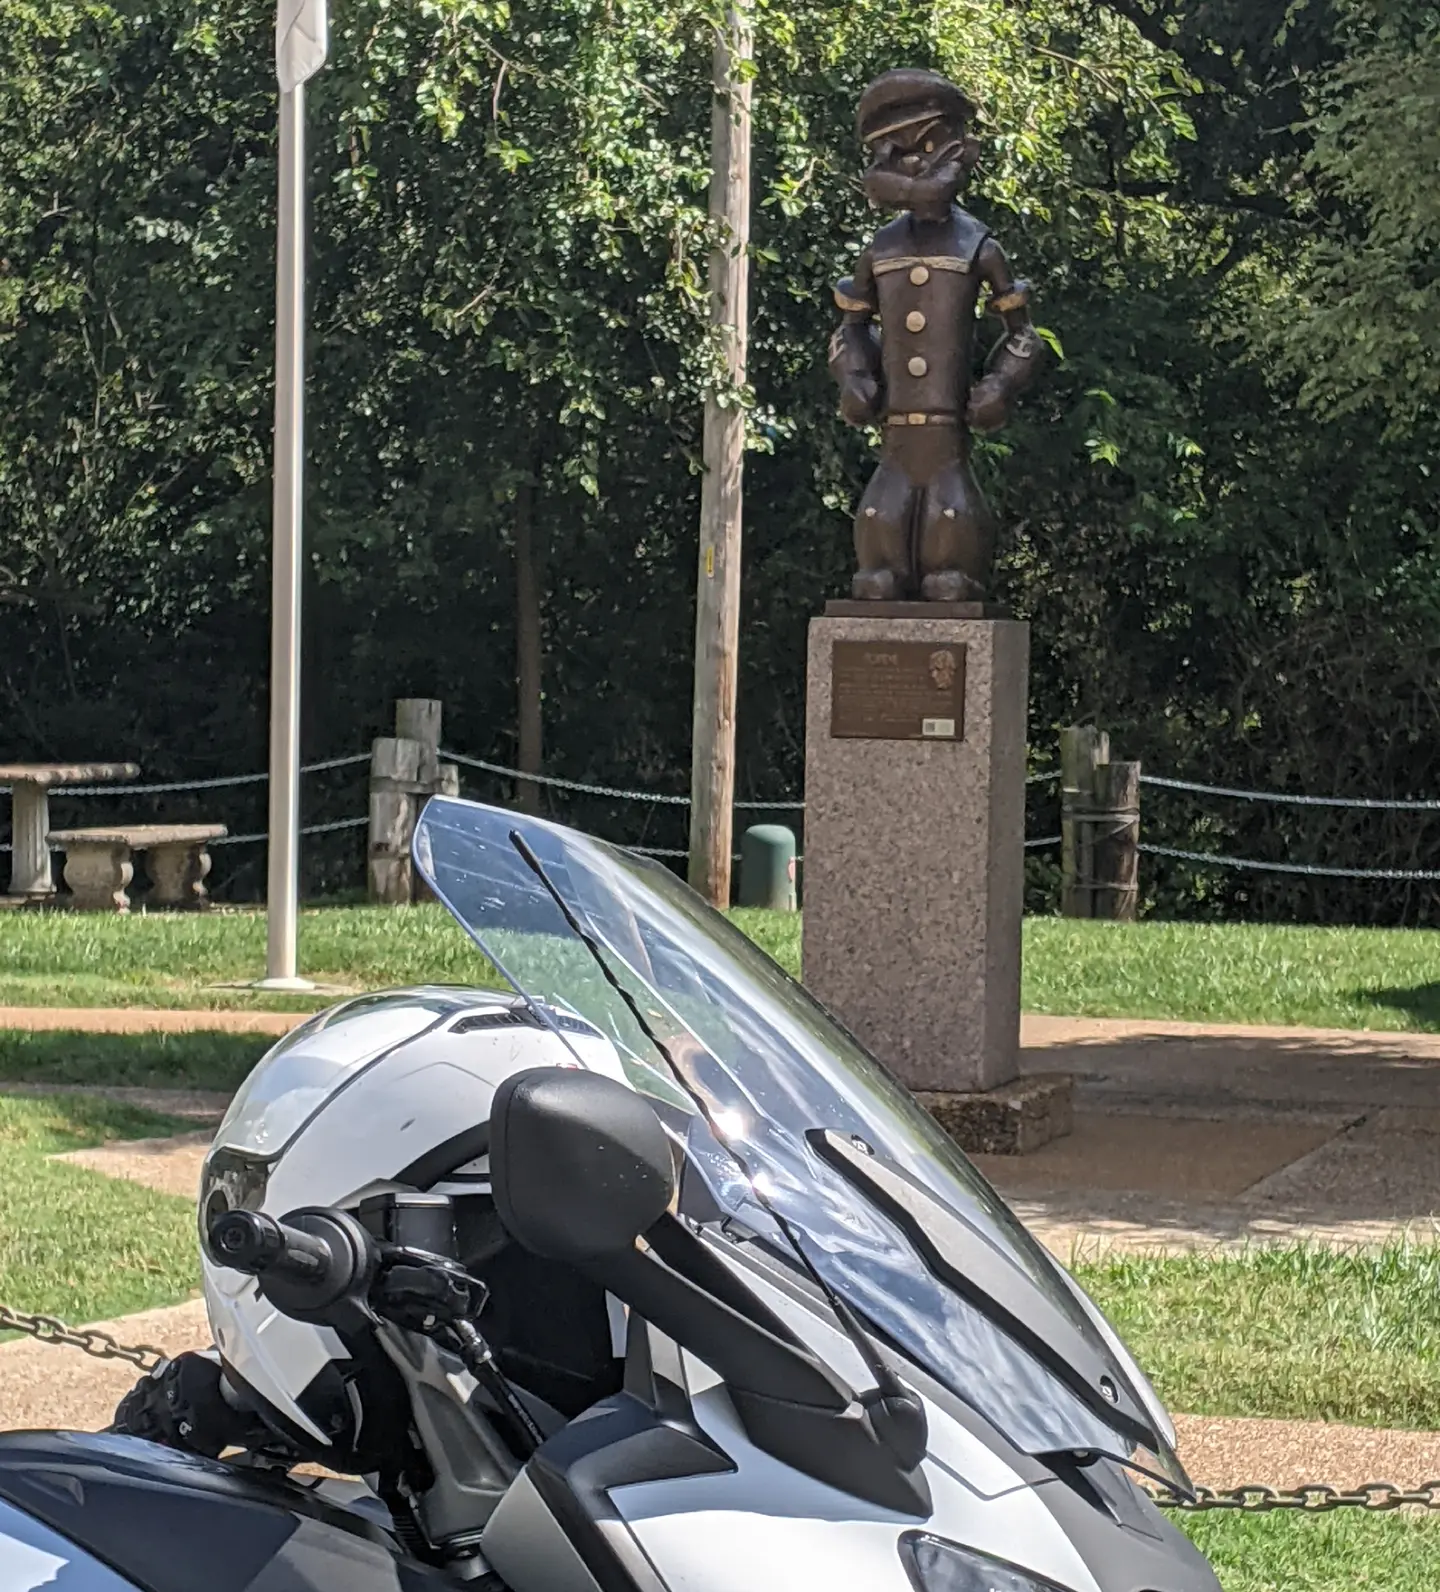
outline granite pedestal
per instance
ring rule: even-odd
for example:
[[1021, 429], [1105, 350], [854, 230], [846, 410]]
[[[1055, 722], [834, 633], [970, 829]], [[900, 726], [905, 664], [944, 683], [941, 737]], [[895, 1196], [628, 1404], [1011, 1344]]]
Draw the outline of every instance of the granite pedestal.
[[[1018, 1084], [1021, 930], [1023, 902], [1028, 626], [1006, 618], [909, 617], [898, 604], [875, 616], [833, 615], [811, 621], [808, 653], [803, 981], [907, 1087], [916, 1093], [965, 1149], [1022, 1154], [1069, 1130], [1069, 1080], [1050, 1078]], [[924, 677], [933, 657], [934, 694]]]

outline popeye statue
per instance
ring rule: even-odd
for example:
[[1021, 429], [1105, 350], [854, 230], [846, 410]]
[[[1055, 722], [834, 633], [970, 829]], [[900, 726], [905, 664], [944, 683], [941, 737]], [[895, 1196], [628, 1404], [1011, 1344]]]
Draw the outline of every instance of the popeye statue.
[[[884, 425], [883, 457], [862, 498], [855, 524], [856, 572], [851, 595], [864, 600], [982, 603], [987, 599], [995, 541], [994, 521], [971, 469], [969, 432], [991, 433], [1006, 425], [1016, 398], [1037, 380], [1047, 351], [1029, 316], [1030, 287], [1014, 278], [1003, 252], [985, 225], [954, 202], [979, 157], [979, 143], [968, 132], [978, 109], [965, 93], [938, 73], [906, 68], [885, 73], [864, 90], [857, 124], [872, 161], [863, 182], [872, 204], [903, 213], [880, 229], [834, 296], [844, 316], [830, 343], [830, 368], [839, 385], [841, 414], [852, 426]], [[988, 309], [1002, 319], [1005, 329], [979, 381], [971, 385], [977, 312], [982, 287], [989, 290]]]

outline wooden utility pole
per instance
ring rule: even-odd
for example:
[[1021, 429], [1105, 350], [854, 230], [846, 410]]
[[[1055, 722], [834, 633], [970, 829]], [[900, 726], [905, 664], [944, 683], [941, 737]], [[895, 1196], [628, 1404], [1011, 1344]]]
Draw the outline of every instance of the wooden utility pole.
[[[543, 773], [543, 618], [544, 566], [534, 517], [536, 492], [529, 477], [518, 486], [514, 507], [514, 538], [516, 581], [516, 669], [518, 700], [517, 769], [522, 773]], [[519, 810], [537, 815], [541, 811], [540, 785], [524, 779], [516, 781], [515, 804]]]
[[[695, 659], [689, 881], [715, 906], [729, 906], [733, 841], [734, 760], [742, 530], [742, 502], [745, 413], [733, 394], [710, 391], [705, 399]], [[712, 161], [709, 209], [717, 234], [710, 261], [710, 317], [723, 349], [727, 386], [738, 390], [746, 379], [750, 186], [752, 30], [746, 0], [734, 0], [716, 43], [713, 65]]]

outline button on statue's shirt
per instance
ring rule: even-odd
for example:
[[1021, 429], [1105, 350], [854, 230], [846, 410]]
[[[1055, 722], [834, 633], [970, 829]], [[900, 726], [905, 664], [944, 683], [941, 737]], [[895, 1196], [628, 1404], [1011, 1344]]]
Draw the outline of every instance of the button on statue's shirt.
[[956, 207], [946, 221], [924, 221], [907, 214], [881, 229], [857, 266], [854, 287], [877, 305], [881, 324], [886, 416], [917, 414], [963, 415], [971, 380], [977, 305], [981, 282], [977, 259], [990, 231], [974, 217]]

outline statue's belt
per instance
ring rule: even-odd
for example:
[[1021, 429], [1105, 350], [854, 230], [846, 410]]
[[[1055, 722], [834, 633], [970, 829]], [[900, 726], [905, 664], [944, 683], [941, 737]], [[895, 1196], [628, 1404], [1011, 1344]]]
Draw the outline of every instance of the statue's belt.
[[907, 412], [887, 415], [885, 423], [890, 426], [955, 426], [960, 422], [957, 413], [933, 413]]
[[945, 255], [939, 256], [927, 255], [923, 256], [897, 256], [875, 259], [872, 265], [873, 274], [878, 276], [902, 270], [938, 270], [960, 274], [970, 274], [971, 260], [957, 256]]

